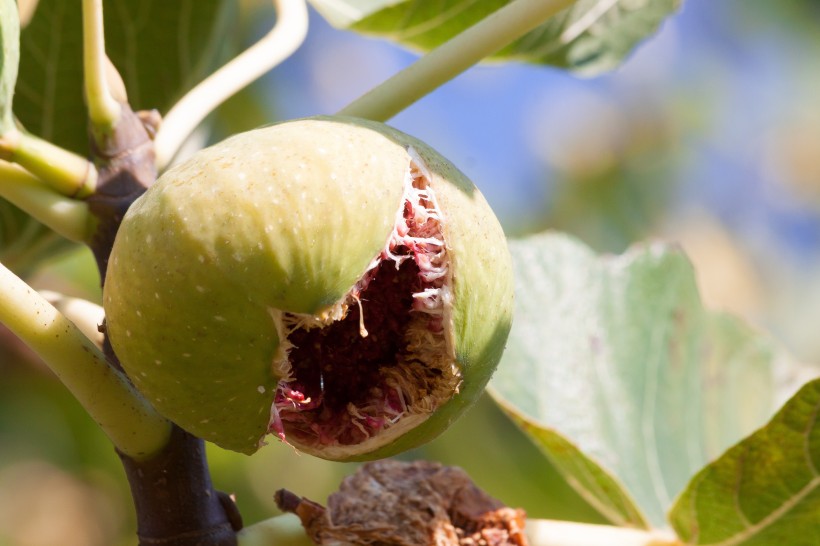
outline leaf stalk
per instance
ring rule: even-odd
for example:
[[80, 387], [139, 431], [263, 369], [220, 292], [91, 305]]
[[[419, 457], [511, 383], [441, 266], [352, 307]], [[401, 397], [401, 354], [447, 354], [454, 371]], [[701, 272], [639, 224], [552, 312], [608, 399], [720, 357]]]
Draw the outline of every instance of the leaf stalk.
[[62, 314], [42, 296], [0, 263], [0, 321], [37, 353], [72, 393], [109, 437], [120, 452], [138, 460], [146, 459], [162, 450], [169, 440], [172, 427], [133, 387], [125, 375], [109, 365], [100, 349], [81, 332], [79, 328]]
[[289, 57], [304, 42], [308, 27], [308, 14], [305, 0], [274, 0], [277, 17], [276, 23], [270, 32], [257, 42], [197, 85], [175, 104], [165, 117], [155, 137], [156, 166], [160, 171], [171, 162], [185, 140], [208, 114], [233, 95]]
[[20, 165], [35, 175], [46, 184], [64, 196], [82, 199], [92, 194], [96, 188], [97, 178], [97, 171], [94, 165], [84, 158], [38, 137], [16, 128], [0, 135], [0, 158]]
[[[111, 84], [117, 82], [119, 77], [114, 68], [107, 59], [105, 52], [105, 44], [103, 22], [103, 11], [102, 0], [83, 0], [82, 6], [83, 18], [83, 53], [85, 92], [92, 130], [95, 135], [108, 135], [121, 117], [121, 103], [115, 98]], [[121, 97], [124, 103], [126, 97]]]
[[78, 200], [62, 195], [42, 182], [39, 178], [21, 167], [0, 160], [0, 197], [9, 201], [62, 236], [72, 241], [79, 242], [86, 241], [94, 229], [94, 220], [85, 201]]
[[413, 64], [393, 76], [341, 110], [337, 114], [385, 122], [418, 100], [471, 67], [537, 27], [564, 9], [574, 4], [576, 0], [515, 0], [425, 55]]

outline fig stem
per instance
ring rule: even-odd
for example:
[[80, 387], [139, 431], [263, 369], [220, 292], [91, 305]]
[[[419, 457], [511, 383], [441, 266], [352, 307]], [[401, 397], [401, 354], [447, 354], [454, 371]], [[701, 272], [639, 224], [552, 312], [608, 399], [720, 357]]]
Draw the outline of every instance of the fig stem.
[[303, 527], [299, 518], [294, 514], [283, 514], [278, 516], [259, 522], [244, 528], [237, 534], [238, 546], [315, 546], [314, 542], [309, 538]]
[[417, 61], [374, 88], [339, 111], [337, 115], [344, 115], [384, 122], [451, 79], [535, 28], [564, 9], [574, 4], [576, 0], [517, 0], [508, 4], [425, 55]]
[[171, 162], [185, 140], [208, 114], [233, 95], [289, 57], [302, 43], [307, 35], [308, 15], [305, 0], [273, 0], [277, 17], [275, 25], [268, 34], [197, 85], [176, 103], [166, 115], [155, 137], [156, 166], [160, 171]]
[[98, 173], [93, 163], [78, 155], [15, 127], [0, 135], [0, 159], [20, 165], [38, 177], [44, 183], [66, 197], [85, 198], [95, 191]]
[[93, 220], [86, 202], [64, 196], [42, 182], [40, 178], [19, 166], [0, 160], [0, 197], [9, 201], [67, 239], [78, 242], [86, 240], [93, 231]]
[[102, 0], [82, 0], [83, 26], [83, 55], [85, 92], [93, 134], [99, 142], [101, 135], [109, 135], [121, 116], [121, 107], [119, 99], [125, 103], [125, 96], [115, 98], [114, 91], [124, 96], [124, 90], [119, 75], [106, 57], [103, 24], [103, 11]]
[[526, 523], [526, 533], [532, 546], [683, 546], [682, 542], [670, 532], [662, 530], [646, 530], [605, 525], [552, 520], [542, 520], [528, 519]]
[[102, 349], [104, 337], [99, 327], [104, 318], [104, 311], [102, 307], [90, 301], [80, 298], [67, 296], [59, 292], [48, 290], [39, 290], [38, 292], [61, 313], [78, 327], [81, 332], [99, 348]]
[[109, 365], [100, 349], [71, 322], [42, 296], [0, 263], [0, 321], [40, 356], [107, 434], [119, 451], [137, 460], [145, 459], [160, 451], [168, 442], [171, 429], [170, 423], [157, 413], [145, 399], [141, 397], [123, 374]]

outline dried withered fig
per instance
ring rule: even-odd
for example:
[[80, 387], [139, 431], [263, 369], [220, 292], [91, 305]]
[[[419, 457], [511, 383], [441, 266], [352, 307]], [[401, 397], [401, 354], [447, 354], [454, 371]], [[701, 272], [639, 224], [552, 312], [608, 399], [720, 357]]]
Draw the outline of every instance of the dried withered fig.
[[528, 542], [524, 532], [525, 514], [523, 510], [507, 507], [477, 487], [463, 470], [427, 461], [406, 462], [383, 460], [365, 464], [342, 482], [340, 489], [329, 496], [326, 507], [283, 489], [276, 492], [275, 499], [279, 509], [297, 515], [311, 540], [318, 545], [357, 545], [361, 544], [403, 546], [527, 546]]
[[477, 398], [498, 363], [511, 323], [512, 281], [510, 260], [502, 230], [482, 196], [466, 177], [430, 147], [385, 125], [349, 118], [315, 118], [286, 122], [237, 135], [203, 151], [165, 173], [129, 210], [118, 233], [108, 267], [104, 298], [110, 340], [127, 373], [158, 410], [189, 432], [227, 448], [251, 454], [269, 432], [307, 453], [334, 460], [377, 458], [409, 449], [434, 437]]

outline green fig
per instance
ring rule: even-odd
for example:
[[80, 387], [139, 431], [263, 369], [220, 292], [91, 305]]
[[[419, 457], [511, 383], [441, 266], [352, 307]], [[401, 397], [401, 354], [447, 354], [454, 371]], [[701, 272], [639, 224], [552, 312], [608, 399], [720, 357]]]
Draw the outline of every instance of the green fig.
[[465, 176], [429, 146], [384, 124], [337, 117], [290, 121], [239, 134], [200, 152], [164, 174], [126, 213], [110, 256], [104, 291], [107, 333], [125, 371], [154, 407], [185, 430], [225, 448], [252, 454], [270, 433], [302, 451], [331, 460], [362, 460], [392, 455], [434, 438], [477, 399], [498, 363], [511, 323], [513, 285], [510, 259], [501, 227], [481, 194]]

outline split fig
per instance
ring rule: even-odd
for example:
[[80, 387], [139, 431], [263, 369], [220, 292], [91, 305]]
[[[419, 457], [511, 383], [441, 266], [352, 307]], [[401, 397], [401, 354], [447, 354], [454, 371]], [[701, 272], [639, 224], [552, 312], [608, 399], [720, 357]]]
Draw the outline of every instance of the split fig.
[[107, 332], [123, 367], [138, 388], [159, 411], [187, 431], [229, 449], [252, 454], [270, 433], [304, 452], [332, 460], [372, 459], [398, 453], [435, 437], [478, 398], [500, 358], [511, 323], [513, 289], [510, 259], [502, 229], [480, 192], [459, 170], [424, 143], [380, 123], [337, 117], [289, 121], [240, 134], [204, 150], [164, 174], [125, 214], [109, 261], [104, 292]]

